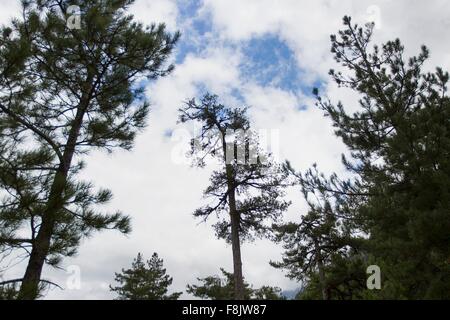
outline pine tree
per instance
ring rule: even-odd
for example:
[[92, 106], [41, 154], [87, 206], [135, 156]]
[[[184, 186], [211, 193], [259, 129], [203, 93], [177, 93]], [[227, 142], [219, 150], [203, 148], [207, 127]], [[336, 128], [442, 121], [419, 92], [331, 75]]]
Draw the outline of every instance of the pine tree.
[[0, 285], [0, 300], [13, 300], [17, 299], [18, 294], [19, 290], [17, 283], [5, 283], [1, 282]]
[[[199, 285], [187, 285], [187, 293], [189, 293], [196, 297], [203, 299], [218, 300], [233, 300], [235, 296], [234, 275], [221, 268], [222, 277], [217, 275], [196, 279], [203, 284]], [[248, 300], [252, 299], [257, 300], [277, 300], [284, 299], [281, 292], [281, 289], [276, 287], [264, 286], [258, 289], [253, 289], [248, 283], [244, 281], [244, 299]]]
[[[197, 279], [202, 285], [187, 285], [187, 290], [186, 292], [191, 294], [196, 297], [203, 299], [218, 300], [233, 300], [235, 296], [235, 287], [234, 283], [235, 279], [234, 275], [221, 268], [222, 277], [217, 275]], [[251, 289], [248, 283], [244, 282], [244, 299], [249, 300], [251, 296]]]
[[252, 299], [255, 300], [286, 300], [286, 298], [283, 294], [281, 288], [268, 286], [266, 285], [267, 286], [262, 286], [261, 288], [254, 290], [253, 289]]
[[290, 204], [280, 198], [283, 196], [283, 182], [285, 175], [280, 166], [271, 161], [270, 156], [260, 152], [256, 136], [251, 130], [246, 108], [229, 108], [219, 103], [217, 96], [206, 94], [199, 103], [194, 99], [188, 102], [180, 111], [180, 121], [184, 123], [190, 121], [201, 124], [200, 134], [192, 140], [192, 155], [195, 159], [194, 163], [201, 167], [205, 165], [205, 159], [212, 157], [219, 161], [221, 169], [213, 172], [211, 179], [211, 185], [204, 191], [204, 196], [213, 200], [214, 204], [200, 208], [195, 211], [194, 216], [206, 219], [212, 214], [216, 214], [219, 219], [215, 226], [217, 236], [226, 240], [232, 244], [235, 292], [234, 299], [245, 299], [245, 291], [242, 271], [241, 248], [241, 241], [246, 239], [251, 240], [256, 236], [267, 236], [271, 231], [270, 222], [277, 222]]
[[153, 254], [151, 259], [147, 261], [147, 265], [146, 265], [140, 252], [133, 262], [131, 269], [122, 269], [122, 273], [115, 273], [115, 281], [119, 283], [119, 286], [115, 287], [110, 286], [111, 291], [116, 292], [119, 300], [177, 300], [182, 293], [183, 292], [177, 292], [167, 295], [168, 291], [168, 287], [172, 284], [173, 278], [166, 274], [166, 269], [163, 268], [163, 260], [158, 257], [157, 253]]
[[13, 300], [17, 299], [18, 291], [19, 290], [15, 287], [11, 285], [7, 285], [5, 286], [1, 286], [0, 289], [0, 300]]
[[[137, 82], [144, 78], [153, 79], [163, 76], [173, 69], [165, 63], [180, 34], [169, 35], [163, 24], [146, 27], [133, 21], [125, 12], [134, 0], [81, 1], [51, 0], [42, 1], [26, 0], [23, 4], [23, 20], [16, 19], [9, 27], [3, 29], [1, 37], [0, 68], [2, 72], [0, 106], [0, 186], [4, 192], [0, 210], [0, 245], [27, 250], [29, 254], [28, 264], [21, 285], [19, 299], [36, 299], [44, 263], [57, 266], [63, 257], [74, 255], [82, 238], [97, 230], [116, 229], [125, 233], [130, 231], [129, 217], [119, 213], [103, 214], [95, 208], [112, 198], [109, 190], [95, 191], [91, 183], [77, 180], [76, 175], [83, 167], [82, 156], [95, 148], [110, 152], [117, 148], [131, 149], [136, 132], [145, 126], [148, 109], [143, 87]], [[68, 28], [68, 10], [72, 4], [80, 7], [81, 28]], [[18, 237], [25, 230], [29, 230], [27, 237]]]
[[364, 235], [363, 250], [369, 264], [377, 264], [381, 269], [383, 278], [382, 290], [371, 292], [374, 298], [406, 299], [449, 298], [450, 286], [450, 239], [448, 235], [450, 228], [450, 168], [449, 164], [450, 142], [450, 101], [447, 90], [449, 75], [440, 68], [433, 72], [423, 72], [422, 67], [429, 57], [429, 50], [423, 46], [419, 55], [408, 59], [404, 58], [404, 47], [399, 40], [389, 41], [381, 47], [370, 45], [374, 24], [361, 27], [352, 23], [350, 17], [344, 17], [345, 29], [338, 34], [331, 36], [332, 52], [345, 71], [339, 72], [331, 70], [330, 74], [339, 86], [346, 86], [361, 95], [358, 111], [348, 115], [342, 103], [334, 104], [318, 95], [318, 105], [332, 121], [337, 133], [351, 152], [351, 158], [343, 157], [343, 163], [350, 176], [347, 180], [339, 179], [336, 174], [327, 180], [317, 173], [302, 181], [304, 187], [322, 191], [333, 200], [335, 214], [344, 217], [343, 221], [354, 234]]
[[[354, 298], [357, 291], [365, 288], [366, 275], [362, 266], [364, 257], [359, 254], [364, 240], [352, 234], [353, 229], [346, 220], [349, 216], [341, 216], [338, 212], [334, 199], [328, 196], [325, 189], [329, 188], [329, 183], [324, 176], [319, 174], [316, 166], [309, 170], [303, 175], [294, 171], [289, 162], [287, 162], [284, 169], [297, 179], [293, 184], [300, 184], [305, 199], [309, 207], [307, 214], [302, 216], [300, 223], [285, 223], [274, 226], [276, 233], [275, 240], [282, 243], [285, 251], [281, 262], [270, 262], [273, 267], [288, 270], [287, 276], [302, 283], [304, 287], [298, 298], [305, 299], [321, 299], [325, 300]], [[319, 182], [328, 188], [315, 188]], [[316, 186], [310, 189], [311, 185]]]

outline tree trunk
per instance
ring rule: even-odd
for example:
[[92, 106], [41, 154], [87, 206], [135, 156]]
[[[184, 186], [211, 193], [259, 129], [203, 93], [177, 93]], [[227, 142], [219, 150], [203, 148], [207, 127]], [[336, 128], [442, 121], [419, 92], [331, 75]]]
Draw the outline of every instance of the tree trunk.
[[321, 254], [321, 250], [318, 244], [317, 240], [314, 240], [315, 249], [316, 253], [316, 261], [318, 268], [319, 274], [319, 278], [322, 294], [323, 301], [324, 300], [330, 300], [330, 297], [326, 281], [324, 270], [323, 259]]
[[49, 251], [58, 213], [64, 207], [63, 198], [63, 194], [66, 187], [67, 179], [75, 151], [76, 144], [86, 110], [89, 104], [89, 98], [91, 94], [89, 90], [82, 98], [67, 140], [63, 155], [63, 160], [54, 178], [46, 208], [43, 213], [41, 224], [37, 235], [33, 243], [27, 267], [22, 282], [18, 298], [24, 300], [33, 300], [37, 298], [39, 293], [39, 285], [44, 264]]
[[[238, 211], [237, 211], [235, 195], [235, 182], [232, 164], [227, 162], [227, 144], [225, 136], [225, 132], [222, 132], [222, 146], [224, 154], [225, 167], [227, 178], [227, 183], [229, 207], [231, 230], [231, 237], [233, 260], [234, 291], [234, 298], [237, 300], [245, 300], [244, 285], [242, 267], [241, 253], [239, 229], [240, 225], [240, 219]], [[234, 144], [233, 149], [234, 151]]]
[[43, 266], [48, 253], [56, 219], [56, 215], [62, 206], [62, 198], [61, 196], [67, 180], [67, 175], [62, 171], [58, 171], [54, 179], [47, 207], [42, 217], [41, 226], [33, 244], [25, 274], [23, 278], [19, 294], [19, 299], [28, 300], [33, 300], [38, 297], [40, 280]]
[[236, 300], [245, 300], [244, 291], [244, 285], [242, 269], [241, 251], [240, 244], [239, 225], [240, 223], [238, 214], [236, 208], [234, 189], [229, 195], [230, 214], [231, 224], [231, 237], [233, 258], [234, 278], [234, 296]]

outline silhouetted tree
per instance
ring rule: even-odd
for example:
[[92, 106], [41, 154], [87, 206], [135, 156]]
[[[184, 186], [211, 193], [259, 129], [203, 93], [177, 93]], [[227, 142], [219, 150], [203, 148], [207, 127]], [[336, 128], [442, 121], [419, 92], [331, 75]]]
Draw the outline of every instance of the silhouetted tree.
[[364, 256], [359, 254], [364, 239], [355, 235], [351, 226], [346, 220], [347, 216], [341, 216], [335, 208], [334, 198], [328, 196], [324, 189], [309, 188], [308, 181], [320, 179], [326, 181], [325, 177], [319, 174], [315, 166], [303, 175], [294, 171], [289, 162], [284, 166], [296, 179], [295, 184], [300, 184], [305, 198], [309, 207], [307, 214], [302, 216], [300, 223], [285, 223], [273, 226], [276, 232], [275, 240], [282, 243], [285, 250], [281, 262], [271, 262], [272, 266], [287, 270], [287, 276], [298, 281], [303, 284], [303, 289], [296, 298], [303, 299], [351, 299], [357, 296], [356, 291], [366, 289], [366, 275], [364, 271]]
[[[116, 148], [131, 149], [136, 132], [145, 126], [148, 109], [143, 87], [137, 82], [144, 78], [153, 79], [163, 76], [173, 69], [165, 63], [180, 35], [167, 33], [164, 24], [145, 27], [126, 14], [126, 9], [135, 1], [131, 0], [98, 1], [94, 0], [49, 0], [45, 1], [27, 0], [23, 2], [23, 20], [16, 19], [11, 25], [2, 29], [0, 48], [1, 91], [0, 100], [0, 187], [5, 191], [0, 208], [0, 245], [24, 249], [30, 254], [19, 295], [20, 299], [36, 299], [44, 263], [56, 266], [63, 257], [74, 255], [81, 239], [96, 230], [115, 229], [125, 233], [130, 231], [129, 218], [119, 213], [108, 215], [98, 213], [94, 206], [105, 203], [112, 197], [109, 190], [94, 191], [91, 183], [78, 181], [75, 176], [84, 167], [80, 157], [93, 149], [111, 151]], [[67, 8], [72, 5], [80, 6], [81, 28], [69, 28]], [[28, 236], [21, 237], [25, 231], [29, 229]]]
[[[429, 55], [428, 49], [423, 46], [418, 56], [407, 59], [400, 40], [390, 41], [380, 47], [370, 47], [373, 24], [360, 27], [352, 23], [350, 17], [344, 17], [345, 28], [336, 35], [331, 36], [332, 52], [345, 71], [341, 72], [331, 70], [330, 74], [339, 86], [348, 87], [360, 95], [359, 109], [352, 114], [348, 113], [342, 103], [334, 104], [318, 95], [318, 105], [332, 121], [337, 133], [351, 152], [350, 158], [343, 156], [343, 162], [350, 178], [342, 179], [334, 174], [329, 180], [317, 173], [302, 176], [301, 183], [303, 188], [318, 190], [330, 198], [334, 214], [343, 218], [342, 222], [351, 233], [365, 238], [360, 249], [367, 259], [367, 264], [377, 264], [381, 269], [383, 278], [382, 290], [371, 292], [371, 297], [397, 299], [449, 298], [450, 288], [450, 239], [448, 235], [450, 228], [450, 121], [450, 98], [447, 91], [449, 75], [440, 68], [433, 72], [423, 72], [422, 68]], [[352, 278], [352, 272], [342, 275]], [[328, 265], [332, 269], [337, 263]], [[345, 261], [350, 262], [351, 256]]]
[[261, 288], [254, 290], [253, 289], [252, 298], [254, 300], [286, 300], [286, 298], [283, 294], [281, 288], [277, 287], [266, 286], [262, 286]]
[[270, 156], [262, 153], [255, 134], [251, 131], [249, 119], [246, 114], [246, 108], [229, 108], [219, 103], [217, 96], [206, 94], [199, 103], [194, 99], [188, 102], [180, 111], [180, 121], [184, 123], [190, 121], [201, 124], [200, 133], [192, 141], [192, 153], [196, 165], [205, 166], [205, 159], [212, 157], [219, 161], [221, 169], [213, 172], [211, 179], [211, 185], [204, 191], [204, 196], [213, 200], [214, 204], [205, 206], [195, 211], [194, 216], [206, 219], [213, 213], [219, 218], [219, 222], [215, 224], [216, 233], [219, 238], [223, 238], [232, 244], [235, 292], [234, 299], [245, 299], [245, 291], [242, 272], [241, 243], [244, 239], [253, 239], [253, 236], [267, 236], [271, 231], [271, 222], [277, 222], [290, 203], [280, 199], [283, 195], [283, 182], [285, 175], [280, 166], [271, 161]]
[[[196, 297], [204, 299], [219, 300], [233, 300], [235, 296], [235, 287], [234, 283], [235, 279], [233, 273], [230, 273], [221, 268], [222, 277], [217, 275], [213, 276], [209, 276], [205, 278], [198, 278], [197, 280], [201, 282], [201, 285], [188, 285], [186, 292], [191, 294]], [[244, 299], [250, 299], [251, 294], [251, 290], [248, 284], [244, 282]]]
[[151, 259], [147, 261], [147, 265], [146, 265], [140, 252], [133, 262], [131, 269], [122, 269], [122, 273], [115, 273], [115, 281], [119, 283], [119, 286], [114, 287], [110, 286], [111, 291], [116, 292], [119, 300], [177, 300], [182, 293], [183, 292], [177, 292], [167, 295], [168, 291], [168, 287], [172, 284], [173, 278], [166, 274], [166, 269], [163, 268], [163, 260], [158, 257], [157, 253], [153, 254]]
[[[235, 296], [234, 292], [235, 288], [234, 283], [235, 279], [232, 273], [230, 273], [221, 268], [222, 277], [217, 275], [204, 278], [197, 278], [203, 285], [187, 285], [187, 292], [198, 298], [214, 300], [232, 300]], [[281, 292], [281, 289], [276, 287], [264, 286], [256, 290], [252, 289], [250, 285], [244, 281], [244, 298], [247, 300], [253, 299], [258, 300], [277, 300], [284, 299]]]

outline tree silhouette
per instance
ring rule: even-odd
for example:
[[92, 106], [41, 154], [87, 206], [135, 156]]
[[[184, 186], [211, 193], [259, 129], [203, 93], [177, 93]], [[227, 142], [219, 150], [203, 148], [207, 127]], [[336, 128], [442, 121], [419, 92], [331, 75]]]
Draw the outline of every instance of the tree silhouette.
[[[203, 284], [201, 285], [187, 285], [187, 292], [198, 298], [214, 300], [230, 300], [234, 299], [235, 295], [234, 277], [233, 274], [228, 272], [221, 268], [222, 277], [217, 275], [204, 278], [198, 278], [197, 280]], [[276, 287], [264, 286], [258, 289], [252, 289], [250, 285], [244, 281], [244, 297], [247, 301], [251, 299], [258, 300], [275, 300], [286, 299], [282, 296], [281, 289]]]
[[177, 292], [167, 295], [168, 287], [172, 284], [173, 278], [166, 274], [166, 269], [163, 268], [163, 260], [159, 258], [157, 253], [153, 254], [151, 259], [147, 261], [147, 266], [145, 263], [140, 252], [133, 262], [131, 269], [122, 269], [122, 273], [115, 273], [115, 281], [119, 283], [119, 286], [114, 287], [110, 286], [111, 291], [116, 292], [119, 300], [177, 300], [182, 293], [183, 292]]
[[[6, 193], [0, 208], [0, 245], [23, 249], [30, 256], [21, 284], [19, 299], [36, 299], [44, 263], [57, 266], [63, 257], [74, 255], [81, 239], [96, 230], [113, 229], [126, 233], [130, 231], [129, 218], [119, 212], [109, 215], [98, 213], [94, 207], [105, 203], [112, 197], [109, 190], [94, 191], [91, 183], [76, 180], [77, 173], [85, 166], [80, 158], [94, 148], [110, 152], [116, 148], [130, 149], [137, 132], [145, 126], [148, 104], [145, 100], [144, 89], [137, 81], [143, 78], [154, 79], [165, 75], [173, 69], [165, 63], [180, 35], [167, 33], [163, 24], [144, 27], [126, 14], [126, 9], [132, 4], [133, 0], [102, 1], [60, 0], [34, 1], [23, 1], [23, 20], [16, 20], [1, 32], [0, 68], [2, 72], [0, 106], [0, 186]], [[81, 29], [69, 28], [67, 22], [67, 8], [77, 4], [81, 10]], [[30, 230], [27, 237], [18, 236], [25, 230]]]
[[245, 299], [245, 291], [242, 272], [241, 247], [241, 241], [247, 239], [251, 240], [255, 236], [268, 236], [271, 232], [271, 223], [279, 220], [282, 214], [290, 204], [282, 199], [283, 193], [283, 182], [286, 176], [280, 166], [271, 161], [270, 156], [260, 151], [256, 135], [251, 131], [249, 119], [246, 114], [246, 108], [229, 108], [219, 103], [217, 96], [206, 94], [199, 103], [194, 99], [188, 102], [180, 111], [180, 121], [183, 123], [191, 121], [201, 123], [200, 133], [192, 141], [192, 148], [191, 153], [194, 159], [194, 164], [204, 166], [208, 157], [212, 157], [220, 162], [221, 169], [213, 172], [210, 180], [211, 184], [204, 192], [204, 197], [212, 199], [214, 204], [205, 206], [196, 210], [194, 216], [206, 219], [214, 212], [220, 220], [215, 225], [217, 237], [225, 239], [232, 244], [234, 273], [235, 299]]
[[[350, 157], [343, 156], [343, 164], [350, 178], [343, 179], [334, 174], [327, 178], [316, 170], [311, 170], [300, 176], [299, 182], [304, 190], [321, 194], [329, 200], [330, 210], [335, 218], [340, 220], [339, 230], [347, 230], [352, 236], [361, 238], [355, 254], [338, 255], [336, 261], [327, 261], [330, 275], [357, 281], [366, 266], [374, 264], [380, 267], [383, 277], [382, 290], [370, 292], [351, 289], [340, 298], [437, 299], [448, 299], [450, 290], [450, 240], [448, 236], [450, 228], [450, 160], [450, 100], [447, 89], [450, 75], [438, 67], [435, 72], [425, 72], [421, 70], [430, 53], [424, 45], [417, 56], [405, 59], [405, 50], [399, 39], [390, 41], [381, 46], [370, 47], [374, 24], [361, 27], [352, 23], [350, 17], [344, 17], [344, 30], [331, 37], [331, 49], [335, 59], [346, 71], [339, 72], [331, 69], [330, 74], [339, 86], [348, 87], [360, 95], [359, 109], [350, 115], [342, 103], [335, 104], [320, 96], [316, 90], [318, 105], [332, 121], [337, 136], [341, 138], [351, 152]], [[364, 263], [357, 268], [347, 268], [357, 257], [364, 257]], [[312, 218], [319, 225], [324, 215], [307, 215], [305, 222]], [[312, 278], [313, 286], [319, 277], [316, 273]]]

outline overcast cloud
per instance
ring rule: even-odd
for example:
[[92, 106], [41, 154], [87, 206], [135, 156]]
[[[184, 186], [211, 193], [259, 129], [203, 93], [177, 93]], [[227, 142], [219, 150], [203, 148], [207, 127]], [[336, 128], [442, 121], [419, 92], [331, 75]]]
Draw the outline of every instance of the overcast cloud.
[[[417, 53], [423, 43], [431, 49], [430, 69], [438, 65], [450, 70], [450, 2], [446, 0], [382, 0], [378, 1], [322, 0], [311, 1], [291, 0], [138, 0], [130, 10], [142, 23], [165, 22], [171, 31], [180, 30], [183, 35], [173, 59], [177, 69], [169, 76], [149, 84], [147, 92], [153, 107], [147, 129], [138, 137], [133, 152], [118, 151], [111, 155], [95, 151], [87, 159], [87, 167], [81, 177], [94, 182], [96, 186], [110, 188], [115, 196], [108, 208], [119, 209], [132, 216], [133, 232], [127, 237], [115, 232], [103, 232], [83, 242], [78, 257], [64, 260], [64, 267], [77, 266], [81, 272], [81, 289], [51, 290], [46, 298], [55, 299], [108, 299], [113, 297], [108, 289], [115, 272], [129, 265], [139, 251], [149, 258], [154, 251], [163, 258], [169, 274], [174, 278], [172, 290], [185, 292], [186, 284], [196, 282], [196, 278], [219, 273], [220, 266], [232, 271], [231, 248], [222, 240], [216, 240], [211, 223], [203, 224], [191, 214], [202, 202], [202, 192], [207, 185], [211, 168], [198, 169], [173, 161], [182, 143], [177, 138], [181, 128], [176, 125], [178, 108], [189, 98], [198, 97], [207, 91], [218, 94], [224, 102], [234, 105], [250, 105], [255, 128], [280, 130], [280, 159], [289, 159], [297, 170], [305, 170], [316, 162], [324, 172], [341, 171], [340, 156], [345, 150], [341, 142], [334, 137], [330, 123], [314, 105], [310, 90], [316, 85], [334, 101], [341, 100], [349, 110], [357, 107], [355, 96], [328, 83], [327, 70], [334, 66], [329, 50], [329, 35], [341, 29], [343, 16], [347, 14], [361, 24], [373, 19], [377, 24], [374, 42], [378, 43], [399, 37], [411, 55]], [[270, 285], [289, 290], [299, 288], [298, 284], [286, 278], [282, 272], [269, 266], [268, 262], [280, 258], [282, 248], [267, 241], [259, 240], [243, 246], [243, 267], [246, 280], [255, 286]], [[287, 195], [294, 202], [286, 216], [286, 220], [297, 220], [305, 209], [300, 192], [294, 189]], [[18, 0], [1, 0], [0, 23], [6, 23], [11, 16], [18, 15]], [[45, 268], [44, 277], [67, 287], [67, 271]], [[20, 277], [23, 272], [23, 264], [8, 270], [7, 278]]]

